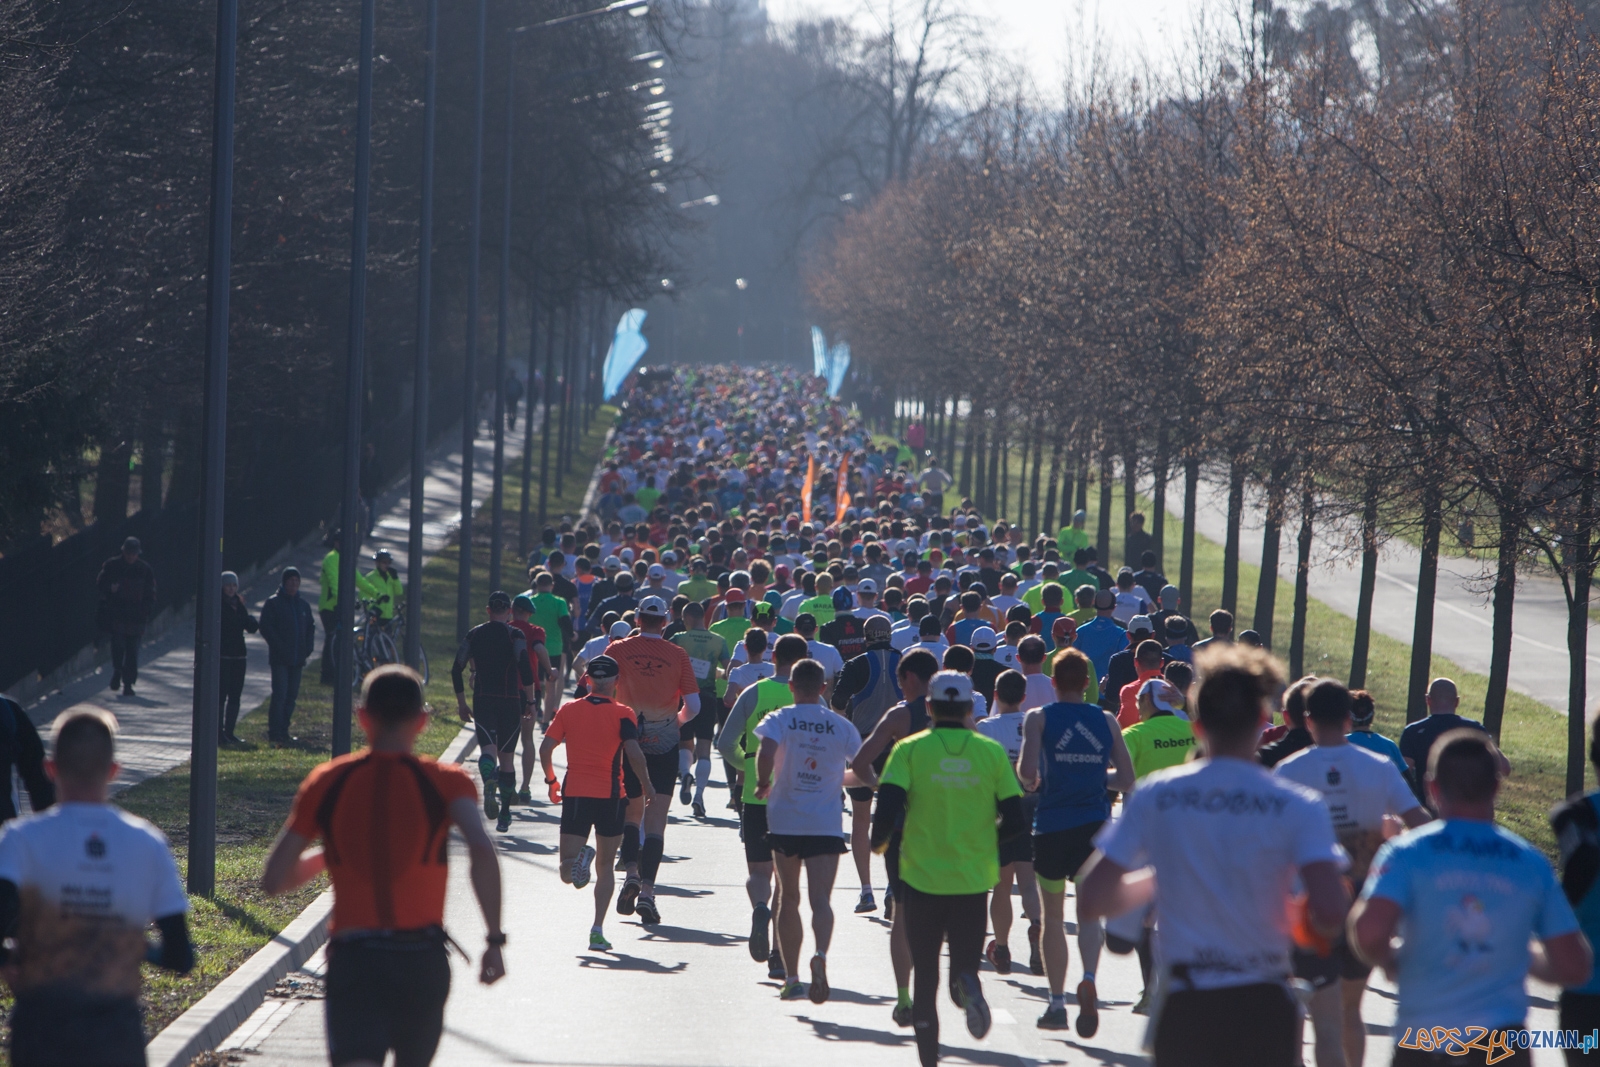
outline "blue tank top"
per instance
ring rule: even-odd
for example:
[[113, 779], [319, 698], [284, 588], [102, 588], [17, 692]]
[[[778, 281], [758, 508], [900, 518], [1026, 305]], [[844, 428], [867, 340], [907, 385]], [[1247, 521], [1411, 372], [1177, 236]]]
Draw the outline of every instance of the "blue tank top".
[[1041, 780], [1034, 826], [1035, 833], [1049, 833], [1109, 819], [1111, 806], [1107, 788], [1106, 768], [1111, 765], [1112, 737], [1104, 709], [1092, 704], [1055, 702], [1041, 708], [1045, 718], [1039, 764]]

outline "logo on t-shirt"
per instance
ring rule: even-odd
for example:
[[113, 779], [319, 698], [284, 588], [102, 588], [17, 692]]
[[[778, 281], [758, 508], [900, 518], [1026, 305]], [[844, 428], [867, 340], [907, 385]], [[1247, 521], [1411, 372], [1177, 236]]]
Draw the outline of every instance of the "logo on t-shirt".
[[1342, 776], [1337, 768], [1330, 766], [1326, 773], [1326, 778], [1327, 784], [1331, 787], [1337, 787], [1342, 780]]
[[99, 860], [104, 858], [107, 850], [104, 841], [97, 835], [92, 834], [85, 842], [85, 851], [91, 859]]

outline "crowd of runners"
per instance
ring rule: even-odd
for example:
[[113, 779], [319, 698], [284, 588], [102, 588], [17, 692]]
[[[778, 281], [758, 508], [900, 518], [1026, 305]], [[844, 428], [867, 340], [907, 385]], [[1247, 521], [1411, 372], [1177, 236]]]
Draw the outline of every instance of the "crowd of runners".
[[[854, 910], [890, 919], [883, 947], [896, 995], [885, 1026], [912, 1028], [922, 1064], [938, 1062], [941, 987], [976, 1039], [991, 1027], [981, 972], [1024, 969], [1047, 980], [1036, 1026], [1093, 1037], [1101, 1024], [1095, 975], [1104, 951], [1137, 955], [1145, 990], [1131, 1010], [1150, 1019], [1145, 1045], [1158, 1065], [1299, 1065], [1309, 1023], [1316, 1067], [1361, 1067], [1367, 1036], [1360, 1009], [1370, 971], [1380, 966], [1398, 985], [1394, 1064], [1530, 1064], [1526, 984], [1530, 975], [1562, 986], [1562, 1033], [1600, 1028], [1589, 938], [1600, 931], [1600, 807], [1587, 795], [1556, 811], [1563, 875], [1535, 848], [1495, 823], [1495, 798], [1512, 768], [1482, 725], [1458, 715], [1455, 685], [1438, 678], [1428, 692], [1429, 715], [1393, 741], [1374, 731], [1373, 698], [1326, 677], [1291, 680], [1225, 610], [1209, 613], [1204, 636], [1150, 547], [1113, 573], [1089, 541], [1081, 511], [1060, 531], [1027, 531], [956, 500], [938, 458], [870, 432], [808, 376], [744, 367], [645, 372], [627, 395], [597, 487], [596, 516], [546, 531], [523, 593], [494, 592], [452, 665], [458, 714], [477, 729], [481, 798], [469, 774], [410, 754], [425, 719], [420, 681], [402, 666], [372, 673], [359, 710], [370, 748], [320, 767], [303, 785], [263, 880], [281, 893], [327, 869], [335, 887], [326, 1012], [332, 1063], [426, 1064], [438, 1043], [449, 976], [442, 920], [448, 829], [463, 832], [488, 933], [481, 980], [505, 973], [493, 833], [511, 833], [515, 807], [560, 806], [560, 880], [594, 896], [589, 949], [606, 952], [609, 911], [658, 925], [667, 817], [675, 801], [699, 820], [718, 802], [737, 812], [750, 910], [748, 953], [786, 1000], [828, 1001], [833, 889], [843, 855], [860, 884]], [[112, 748], [99, 719], [58, 727], [55, 774], [102, 803]], [[53, 830], [31, 822], [0, 837], [0, 919], [7, 918]], [[162, 917], [161, 963], [181, 969], [191, 962], [170, 874], [135, 916]], [[13, 1040], [29, 1034], [21, 997]]]

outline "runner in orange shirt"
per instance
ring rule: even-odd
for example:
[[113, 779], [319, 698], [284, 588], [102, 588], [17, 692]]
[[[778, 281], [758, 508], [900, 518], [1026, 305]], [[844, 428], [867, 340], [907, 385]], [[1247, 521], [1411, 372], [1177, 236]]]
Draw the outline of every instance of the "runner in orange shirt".
[[[475, 785], [463, 769], [412, 755], [414, 741], [428, 723], [420, 677], [408, 667], [388, 664], [365, 678], [358, 714], [370, 748], [319, 765], [302, 783], [287, 821], [266, 861], [261, 887], [271, 896], [288, 892], [327, 869], [335, 891], [328, 952], [326, 1011], [330, 1062], [335, 1065], [381, 1064], [392, 1048], [400, 1065], [427, 1065], [440, 1039], [450, 978], [443, 921], [450, 825], [460, 828], [470, 853], [472, 885], [489, 930], [479, 980], [488, 985], [502, 977], [501, 882], [496, 852], [478, 808]], [[323, 848], [306, 851], [319, 838]]]
[[[606, 654], [619, 664], [617, 700], [636, 711], [639, 728], [639, 742], [648, 771], [641, 781], [630, 766], [623, 769], [628, 798], [621, 853], [628, 874], [617, 901], [617, 913], [628, 916], [636, 911], [647, 926], [661, 922], [653, 894], [663, 851], [664, 833], [678, 769], [679, 728], [702, 711], [698, 684], [687, 651], [661, 637], [669, 614], [665, 601], [651, 595], [638, 605], [636, 617], [641, 634], [609, 644]], [[645, 835], [641, 846], [638, 839], [641, 824]]]
[[[599, 863], [595, 883], [595, 920], [590, 933], [589, 948], [608, 952], [611, 948], [602, 931], [614, 884], [613, 863], [624, 829], [624, 758], [637, 780], [648, 778], [648, 767], [638, 743], [638, 724], [634, 710], [614, 700], [620, 667], [609, 655], [599, 655], [587, 664], [588, 694], [561, 706], [547, 730], [538, 752], [551, 802], [561, 804], [560, 878], [581, 890], [591, 880], [591, 866], [598, 856]], [[552, 768], [553, 750], [565, 742], [567, 770], [564, 782], [557, 781]], [[599, 851], [587, 843], [592, 828]]]

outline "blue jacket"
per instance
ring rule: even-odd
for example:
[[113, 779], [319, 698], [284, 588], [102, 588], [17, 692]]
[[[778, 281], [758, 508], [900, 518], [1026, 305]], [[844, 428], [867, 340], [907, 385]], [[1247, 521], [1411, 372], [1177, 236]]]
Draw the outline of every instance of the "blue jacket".
[[260, 633], [268, 645], [270, 665], [302, 667], [313, 652], [315, 643], [315, 626], [313, 613], [309, 604], [298, 595], [291, 596], [280, 586], [278, 592], [266, 600], [262, 608], [259, 621]]

